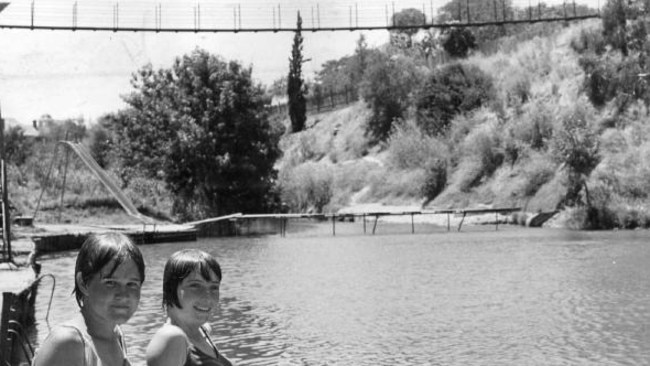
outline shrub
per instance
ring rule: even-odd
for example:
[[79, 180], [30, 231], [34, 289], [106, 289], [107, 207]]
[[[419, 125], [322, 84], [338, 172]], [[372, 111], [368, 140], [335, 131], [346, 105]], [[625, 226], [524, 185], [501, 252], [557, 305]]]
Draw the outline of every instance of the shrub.
[[598, 55], [602, 55], [606, 50], [606, 44], [605, 40], [601, 31], [596, 29], [582, 29], [579, 34], [577, 38], [572, 39], [570, 44], [572, 49], [578, 53], [584, 54], [585, 53], [592, 52]]
[[7, 161], [19, 166], [24, 165], [31, 153], [33, 144], [33, 140], [27, 138], [24, 133], [25, 133], [24, 129], [20, 126], [16, 125], [6, 129], [4, 138], [5, 144], [5, 156]]
[[408, 171], [375, 173], [371, 181], [368, 197], [376, 202], [389, 200], [391, 198], [395, 198], [401, 201], [419, 199], [421, 198], [421, 190], [424, 180], [424, 169], [416, 169]]
[[628, 51], [626, 35], [627, 20], [626, 13], [627, 8], [622, 0], [608, 0], [602, 11], [603, 34], [608, 43], [613, 47], [620, 50], [627, 57]]
[[422, 133], [413, 120], [408, 120], [397, 123], [388, 141], [388, 155], [387, 159], [390, 164], [396, 168], [405, 170], [409, 169], [424, 168], [428, 161], [435, 159], [441, 159], [446, 160], [448, 153], [446, 147], [443, 142]]
[[112, 152], [112, 136], [108, 128], [100, 123], [98, 123], [91, 126], [88, 131], [88, 142], [90, 153], [102, 169], [103, 168], [108, 168], [109, 162], [113, 159]]
[[468, 28], [460, 27], [454, 27], [447, 30], [443, 31], [442, 38], [442, 45], [444, 49], [450, 56], [460, 58], [465, 58], [471, 49], [477, 48], [476, 40], [472, 32]]
[[515, 106], [526, 103], [529, 99], [531, 95], [531, 81], [529, 76], [525, 74], [517, 74], [515, 78], [508, 87], [507, 93], [512, 104], [516, 105]]
[[472, 65], [463, 65], [459, 63], [455, 63], [434, 71], [425, 83], [416, 100], [417, 122], [421, 129], [431, 135], [445, 134], [451, 121], [456, 115], [476, 109], [487, 103], [493, 94], [493, 83], [491, 78], [477, 67]]
[[552, 141], [552, 152], [555, 159], [561, 164], [565, 164], [570, 172], [574, 172], [580, 175], [588, 175], [596, 166], [600, 160], [599, 149], [599, 139], [597, 134], [589, 124], [588, 121], [591, 117], [587, 108], [583, 105], [579, 105], [561, 117], [561, 124], [558, 130], [554, 133]]
[[616, 71], [612, 63], [600, 61], [597, 57], [590, 55], [579, 58], [579, 63], [581, 67], [585, 72], [585, 77], [583, 85], [587, 96], [592, 104], [597, 107], [602, 107], [609, 101], [613, 99], [616, 94]]
[[443, 192], [447, 184], [447, 164], [445, 160], [441, 159], [435, 159], [429, 162], [425, 168], [425, 173], [424, 182], [421, 191], [422, 196], [428, 201], [430, 201], [437, 197], [439, 194]]
[[376, 141], [384, 141], [389, 135], [394, 121], [403, 117], [410, 103], [411, 92], [418, 89], [422, 79], [422, 73], [412, 58], [395, 55], [391, 57], [383, 53], [375, 55], [364, 75], [361, 90], [363, 98], [372, 110], [372, 114], [367, 123], [366, 134]]
[[464, 143], [464, 149], [470, 158], [479, 162], [483, 176], [489, 176], [504, 162], [504, 154], [501, 148], [501, 138], [497, 126], [490, 124], [483, 124], [469, 134]]
[[527, 145], [536, 150], [540, 150], [544, 148], [552, 136], [553, 132], [553, 121], [554, 117], [553, 112], [544, 101], [536, 100], [524, 106], [524, 112], [522, 116], [514, 120], [510, 126], [510, 131], [514, 139]]
[[458, 188], [461, 192], [466, 193], [470, 192], [470, 190], [478, 185], [481, 181], [484, 176], [483, 169], [480, 162], [469, 159], [461, 162], [457, 169], [455, 174]]
[[524, 197], [531, 197], [535, 195], [543, 185], [551, 181], [555, 174], [556, 167], [552, 162], [540, 155], [530, 160], [530, 162], [524, 165], [523, 174], [525, 178], [525, 183], [521, 189], [521, 192]]
[[320, 163], [308, 162], [291, 169], [287, 169], [283, 170], [279, 177], [281, 190], [281, 196], [282, 202], [288, 205], [292, 212], [322, 212], [324, 207], [328, 204], [332, 196], [333, 176], [329, 168]]

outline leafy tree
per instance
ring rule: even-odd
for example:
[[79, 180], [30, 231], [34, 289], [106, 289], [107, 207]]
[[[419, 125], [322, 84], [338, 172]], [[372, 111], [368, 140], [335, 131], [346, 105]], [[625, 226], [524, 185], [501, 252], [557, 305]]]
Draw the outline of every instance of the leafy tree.
[[32, 140], [27, 138], [25, 135], [25, 131], [20, 125], [16, 125], [8, 128], [5, 132], [5, 148], [6, 160], [18, 166], [20, 166], [24, 164], [30, 156], [32, 148]]
[[589, 192], [586, 183], [586, 178], [598, 164], [600, 160], [599, 149], [599, 141], [598, 134], [589, 125], [587, 121], [587, 114], [585, 108], [579, 105], [573, 111], [562, 118], [561, 123], [561, 127], [555, 132], [551, 141], [551, 149], [554, 159], [561, 164], [567, 169], [569, 180], [568, 194], [565, 200], [565, 204], [570, 205], [577, 203], [580, 190], [584, 188], [587, 201], [587, 206], [591, 206], [589, 198]]
[[137, 169], [143, 169], [151, 176], [161, 177], [174, 195], [174, 213], [186, 219], [240, 212], [266, 211], [275, 200], [272, 190], [276, 174], [273, 166], [280, 152], [278, 148], [279, 135], [273, 132], [265, 112], [262, 87], [253, 84], [250, 68], [246, 69], [236, 62], [227, 62], [203, 50], [197, 50], [176, 60], [171, 68], [154, 71], [149, 64], [133, 75], [132, 82], [135, 92], [124, 98], [131, 108], [111, 116], [115, 133], [118, 155]]
[[357, 100], [359, 89], [369, 63], [374, 53], [379, 51], [369, 49], [364, 36], [362, 33], [357, 41], [357, 45], [353, 56], [345, 56], [337, 60], [330, 60], [321, 65], [321, 70], [317, 73], [316, 82], [310, 90], [313, 94], [312, 95], [317, 101], [330, 91], [339, 92], [346, 90], [352, 93], [352, 99]]
[[362, 80], [365, 72], [368, 66], [369, 59], [370, 55], [370, 51], [367, 44], [364, 34], [360, 34], [359, 38], [357, 41], [354, 55], [352, 61], [352, 84], [356, 86], [353, 90], [357, 90], [359, 84]]
[[59, 120], [54, 120], [51, 116], [46, 114], [40, 117], [37, 123], [39, 135], [50, 142], [55, 142], [66, 139], [72, 141], [82, 140], [86, 134], [86, 127], [83, 118]]
[[113, 141], [109, 123], [111, 122], [106, 115], [99, 118], [98, 123], [94, 124], [89, 128], [88, 135], [89, 142], [88, 143], [90, 151], [93, 157], [102, 168], [107, 168], [112, 159], [111, 158]]
[[286, 76], [283, 76], [278, 79], [274, 80], [272, 84], [269, 88], [268, 90], [271, 96], [284, 97], [286, 97], [287, 93], [288, 82]]
[[443, 32], [443, 38], [442, 45], [446, 52], [453, 57], [462, 58], [466, 58], [471, 48], [475, 49], [477, 46], [475, 38], [471, 31], [467, 28], [463, 28], [453, 27]]
[[352, 61], [352, 57], [348, 56], [335, 60], [329, 60], [322, 64], [321, 69], [317, 74], [316, 80], [322, 89], [327, 91], [331, 90], [338, 91], [345, 88], [353, 88], [352, 75], [353, 77]]
[[289, 101], [289, 111], [292, 129], [292, 132], [298, 132], [304, 130], [306, 119], [306, 97], [305, 99], [306, 90], [302, 75], [302, 66], [303, 60], [302, 49], [303, 38], [301, 34], [302, 25], [302, 21], [299, 11], [297, 17], [297, 29], [294, 36], [290, 61], [290, 65], [287, 90]]
[[[496, 3], [492, 1], [478, 0], [450, 0], [438, 10], [438, 22], [468, 22], [475, 23], [501, 20], [505, 17], [512, 19], [513, 6], [512, 5], [512, 0], [499, 1]], [[474, 34], [477, 45], [481, 45], [507, 35], [506, 27], [497, 25], [491, 26], [477, 27]], [[497, 6], [495, 12], [495, 3]]]
[[366, 126], [366, 134], [377, 141], [384, 141], [389, 135], [394, 121], [403, 117], [410, 103], [411, 93], [419, 88], [422, 78], [422, 73], [411, 58], [398, 55], [390, 57], [383, 53], [378, 53], [372, 60], [362, 83], [362, 96], [373, 112]]
[[434, 71], [426, 81], [418, 96], [416, 103], [418, 126], [431, 135], [437, 135], [444, 134], [452, 120], [456, 115], [470, 111], [479, 107], [488, 102], [493, 94], [493, 83], [491, 78], [476, 66], [454, 63]]
[[426, 22], [426, 17], [420, 10], [413, 8], [409, 8], [401, 10], [401, 11], [392, 15], [392, 26], [397, 28], [391, 30], [391, 44], [399, 43], [398, 39], [403, 35], [405, 38], [407, 48], [411, 47], [413, 43], [412, 39], [413, 35], [417, 34], [419, 30], [418, 26], [423, 26]]
[[603, 28], [603, 34], [608, 43], [621, 51], [624, 56], [628, 56], [628, 49], [626, 36], [627, 28], [626, 6], [623, 0], [608, 0], [603, 10], [602, 16]]

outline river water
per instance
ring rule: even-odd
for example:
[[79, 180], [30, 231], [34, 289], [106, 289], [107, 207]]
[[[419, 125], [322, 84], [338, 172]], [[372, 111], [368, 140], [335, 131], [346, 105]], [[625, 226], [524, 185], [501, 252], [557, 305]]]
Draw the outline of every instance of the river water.
[[[162, 269], [168, 256], [176, 250], [187, 247], [204, 249], [217, 257], [223, 268], [220, 313], [212, 324], [212, 334], [221, 352], [238, 365], [633, 365], [650, 365], [650, 231], [586, 232], [508, 227], [470, 229], [459, 232], [434, 231], [410, 234], [410, 228], [367, 235], [345, 231], [346, 225], [337, 225], [337, 235], [333, 238], [327, 226], [314, 226], [305, 231], [291, 232], [284, 238], [277, 236], [203, 239], [195, 242], [140, 246], [148, 264], [140, 308], [124, 329], [134, 365], [144, 365], [144, 353], [148, 340], [164, 320], [161, 304]], [[49, 322], [50, 326], [67, 319], [77, 310], [71, 291], [76, 251], [41, 257], [42, 273], [53, 273], [58, 278]], [[35, 343], [42, 342], [49, 329], [45, 319], [50, 285], [44, 279], [37, 303]]]

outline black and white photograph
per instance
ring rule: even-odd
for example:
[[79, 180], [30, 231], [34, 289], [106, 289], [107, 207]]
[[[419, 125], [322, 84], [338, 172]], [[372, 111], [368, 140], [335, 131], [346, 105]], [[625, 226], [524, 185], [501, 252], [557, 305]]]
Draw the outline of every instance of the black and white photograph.
[[541, 366], [650, 366], [650, 0], [0, 0], [0, 351], [0, 366]]

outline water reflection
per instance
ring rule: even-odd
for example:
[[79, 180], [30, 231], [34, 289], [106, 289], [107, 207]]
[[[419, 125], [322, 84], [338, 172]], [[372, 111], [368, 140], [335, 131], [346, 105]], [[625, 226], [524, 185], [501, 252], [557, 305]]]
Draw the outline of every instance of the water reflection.
[[[211, 327], [220, 350], [239, 365], [539, 365], [645, 364], [650, 360], [650, 281], [648, 232], [610, 233], [586, 233], [510, 228], [501, 228], [499, 232], [488, 231], [387, 235], [327, 235], [327, 225], [317, 227], [323, 235], [313, 235], [312, 230], [284, 238], [242, 238], [203, 240], [193, 243], [141, 246], [148, 265], [140, 310], [124, 328], [135, 365], [144, 365], [144, 351], [149, 339], [165, 319], [161, 306], [162, 267], [172, 251], [188, 246], [208, 250], [220, 260], [224, 274], [220, 314]], [[57, 274], [57, 290], [50, 323], [65, 321], [76, 308], [71, 292], [75, 252], [46, 258], [43, 262], [43, 272]], [[37, 319], [44, 314], [48, 300], [42, 295], [37, 302]], [[48, 329], [40, 319], [37, 338], [41, 342]], [[337, 234], [358, 228], [337, 223]]]

